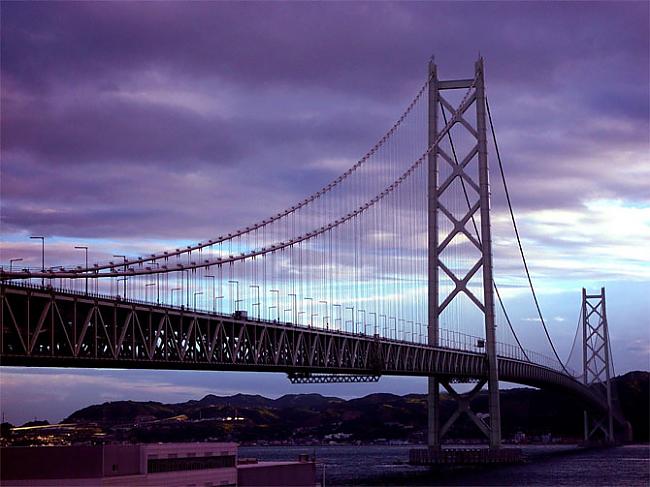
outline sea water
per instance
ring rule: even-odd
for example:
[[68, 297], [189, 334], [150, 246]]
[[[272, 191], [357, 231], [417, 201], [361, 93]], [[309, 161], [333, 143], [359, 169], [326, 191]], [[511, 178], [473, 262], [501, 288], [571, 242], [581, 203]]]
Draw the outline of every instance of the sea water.
[[607, 449], [587, 450], [564, 446], [524, 446], [523, 450], [529, 460], [526, 464], [439, 472], [431, 472], [428, 468], [411, 466], [407, 464], [410, 446], [373, 445], [369, 446], [329, 446], [301, 447], [293, 446], [253, 447], [240, 447], [239, 456], [262, 460], [297, 460], [299, 454], [306, 453], [315, 456], [318, 463], [318, 481], [322, 481], [324, 473], [326, 486], [368, 485], [473, 486], [612, 486], [648, 487], [650, 483], [650, 445], [631, 445]]

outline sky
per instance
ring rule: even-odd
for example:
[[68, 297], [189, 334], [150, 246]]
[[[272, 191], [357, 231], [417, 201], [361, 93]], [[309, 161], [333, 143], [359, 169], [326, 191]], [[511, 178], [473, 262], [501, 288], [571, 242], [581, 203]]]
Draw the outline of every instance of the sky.
[[[581, 288], [607, 288], [609, 321], [616, 372], [650, 369], [650, 141], [649, 6], [647, 2], [315, 3], [70, 3], [2, 2], [1, 9], [1, 263], [21, 257], [24, 265], [39, 265], [40, 247], [29, 235], [47, 235], [47, 264], [81, 263], [83, 256], [73, 245], [89, 245], [91, 259], [101, 260], [117, 252], [131, 255], [198, 242], [264, 218], [303, 199], [353, 165], [392, 124], [425, 80], [428, 59], [434, 55], [441, 78], [469, 77], [479, 53], [485, 58], [486, 84], [511, 193], [532, 272], [561, 355], [567, 355], [578, 315]], [[257, 393], [272, 397], [291, 392], [312, 392], [349, 397], [384, 391], [403, 394], [426, 391], [423, 379], [383, 378], [378, 384], [311, 386], [291, 386], [283, 375], [274, 374], [1, 368], [0, 405], [8, 420], [17, 424], [36, 417], [57, 421], [87, 404], [120, 399], [179, 402], [208, 394]], [[514, 296], [510, 305], [518, 310], [518, 327], [538, 326], [529, 298]], [[495, 194], [495, 229], [504, 223], [503, 197]]]

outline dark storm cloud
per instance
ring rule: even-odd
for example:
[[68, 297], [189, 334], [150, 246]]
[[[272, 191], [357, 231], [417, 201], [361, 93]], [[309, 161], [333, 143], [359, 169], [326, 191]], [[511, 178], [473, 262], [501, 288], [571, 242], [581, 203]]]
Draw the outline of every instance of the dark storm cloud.
[[346, 3], [331, 4], [225, 3], [219, 5], [163, 3], [132, 3], [119, 5], [97, 3], [75, 4], [11, 4], [4, 9], [6, 40], [3, 44], [3, 63], [23, 83], [38, 85], [53, 77], [100, 78], [112, 79], [134, 69], [163, 68], [198, 76], [215, 75], [257, 85], [261, 83], [313, 83], [330, 88], [367, 91], [369, 85], [376, 86], [375, 94], [383, 95], [382, 87], [394, 88], [396, 80], [405, 80], [422, 69], [423, 60], [435, 52], [443, 59], [450, 58], [452, 71], [465, 67], [464, 56], [474, 57], [479, 49], [502, 67], [492, 75], [504, 79], [544, 82], [566, 69], [566, 59], [588, 59], [596, 52], [602, 60], [612, 56], [634, 58], [643, 53], [647, 6], [642, 3], [612, 4], [593, 3], [517, 4], [504, 8], [502, 4]]
[[4, 69], [24, 85], [46, 86], [54, 79], [94, 79], [108, 85], [135, 70], [162, 69], [199, 77], [214, 75], [257, 86], [268, 83], [303, 83], [347, 91], [373, 92], [380, 96], [421, 72], [423, 61], [435, 51], [451, 71], [466, 69], [465, 57], [474, 58], [479, 49], [500, 68], [490, 75], [501, 80], [547, 83], [567, 81], [553, 78], [568, 70], [563, 59], [590, 58], [597, 52], [601, 59], [635, 57], [643, 51], [643, 5], [599, 5], [597, 10], [588, 5], [512, 5], [506, 10], [499, 5], [395, 4], [335, 4], [317, 6], [305, 4], [222, 4], [218, 6], [128, 3], [119, 6], [101, 3], [41, 5], [31, 3], [5, 6]]
[[[487, 60], [488, 89], [513, 194], [519, 209], [576, 207], [591, 196], [648, 200], [636, 168], [644, 161], [613, 160], [616, 152], [642, 153], [648, 142], [648, 5], [644, 3], [341, 3], [331, 4], [253, 3], [186, 4], [170, 3], [31, 3], [4, 3], [2, 21], [2, 98], [3, 222], [18, 230], [77, 236], [84, 224], [105, 237], [167, 235], [177, 222], [201, 239], [214, 227], [233, 227], [289, 204], [331, 179], [335, 172], [310, 168], [310, 163], [330, 157], [356, 161], [390, 125], [423, 79], [426, 60], [435, 53], [442, 77], [469, 76], [479, 50]], [[216, 225], [208, 209], [229, 206]], [[611, 151], [612, 162], [605, 164], [590, 157]], [[497, 190], [494, 203], [503, 203]]]
[[[574, 322], [580, 292], [557, 293], [557, 288], [606, 285], [618, 371], [647, 367], [647, 315], [647, 278], [633, 278], [645, 269], [638, 258], [648, 239], [642, 225], [616, 206], [608, 220], [584, 203], [605, 197], [648, 206], [649, 63], [648, 2], [401, 2], [397, 3], [197, 2], [3, 2], [0, 20], [1, 118], [1, 263], [23, 256], [22, 265], [40, 265], [39, 242], [25, 239], [31, 232], [48, 236], [46, 264], [81, 263], [82, 255], [73, 245], [90, 244], [92, 259], [108, 260], [114, 252], [137, 255], [183, 240], [196, 242], [245, 225], [287, 207], [329, 182], [366, 152], [399, 115], [424, 80], [428, 58], [434, 54], [441, 78], [470, 77], [479, 51], [486, 59], [487, 90], [516, 212], [543, 308]], [[379, 390], [404, 393], [424, 388], [420, 380], [386, 378], [365, 388], [290, 386], [282, 375], [90, 371], [54, 372], [2, 371], [3, 407], [11, 421], [29, 420], [35, 415], [58, 419], [87, 404], [116, 399], [194, 400], [206, 393], [263, 392], [267, 395], [308, 391], [351, 396]], [[539, 324], [522, 319], [534, 315], [530, 296], [517, 291], [527, 286], [509, 224], [498, 174], [492, 173], [496, 278], [526, 346], [545, 344]], [[564, 357], [572, 341], [573, 327], [550, 319], [548, 323]], [[534, 217], [541, 209], [552, 212], [542, 223]], [[569, 212], [577, 218], [561, 221], [562, 212]], [[617, 217], [624, 228], [609, 228]]]
[[131, 161], [137, 164], [158, 163], [166, 168], [176, 164], [184, 168], [195, 163], [226, 164], [244, 160], [258, 154], [288, 146], [298, 147], [305, 139], [321, 145], [335, 139], [342, 147], [349, 147], [351, 142], [362, 136], [367, 137], [367, 128], [351, 121], [350, 113], [343, 110], [331, 117], [307, 120], [290, 120], [279, 114], [276, 120], [229, 118], [198, 114], [187, 109], [160, 104], [124, 100], [116, 96], [97, 94], [97, 98], [90, 98], [61, 107], [51, 106], [47, 97], [37, 97], [27, 100], [6, 100], [2, 116], [8, 123], [2, 127], [3, 151], [27, 152], [49, 164], [65, 165]]

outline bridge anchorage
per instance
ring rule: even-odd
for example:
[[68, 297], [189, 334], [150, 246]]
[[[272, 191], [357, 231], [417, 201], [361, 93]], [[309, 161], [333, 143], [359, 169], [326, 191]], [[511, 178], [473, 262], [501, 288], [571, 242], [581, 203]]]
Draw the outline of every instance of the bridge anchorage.
[[[312, 195], [277, 214], [233, 232], [181, 248], [89, 265], [46, 267], [44, 248], [39, 268], [0, 268], [0, 359], [3, 366], [177, 369], [284, 373], [293, 383], [375, 382], [383, 375], [428, 377], [428, 448], [412, 452], [411, 461], [422, 464], [517, 461], [518, 453], [502, 448], [498, 381], [559, 389], [579, 398], [586, 406], [586, 440], [603, 436], [609, 443], [624, 422], [609, 384], [611, 364], [603, 295], [598, 305], [586, 293], [583, 308], [584, 376], [572, 373], [559, 358], [538, 307], [540, 320], [555, 358], [524, 349], [509, 318], [493, 276], [487, 129], [489, 124], [507, 199], [510, 204], [485, 91], [483, 59], [477, 60], [472, 78], [440, 80], [434, 62], [429, 63], [427, 80], [395, 124], [354, 166]], [[442, 449], [442, 442], [462, 416], [467, 416], [487, 439], [489, 450], [460, 452]], [[457, 410], [443, 424], [440, 415], [441, 386], [456, 403]], [[487, 385], [488, 412], [472, 411], [472, 400]], [[473, 383], [470, 392], [459, 394], [459, 383]], [[523, 252], [512, 211], [512, 221], [522, 257]]]

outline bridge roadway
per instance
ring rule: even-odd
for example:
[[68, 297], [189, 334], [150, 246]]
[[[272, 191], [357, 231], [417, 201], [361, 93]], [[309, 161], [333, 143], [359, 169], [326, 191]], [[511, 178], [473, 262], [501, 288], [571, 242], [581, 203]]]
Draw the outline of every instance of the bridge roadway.
[[[215, 314], [162, 305], [131, 302], [107, 296], [96, 296], [10, 284], [0, 284], [1, 314], [0, 363], [4, 366], [205, 370], [415, 376], [436, 376], [444, 380], [463, 380], [487, 378], [486, 356], [479, 352], [432, 346], [376, 336], [247, 319], [237, 319], [231, 315]], [[543, 388], [555, 388], [576, 396], [596, 411], [606, 411], [605, 399], [572, 377], [549, 367], [502, 355], [498, 359], [499, 380]]]

